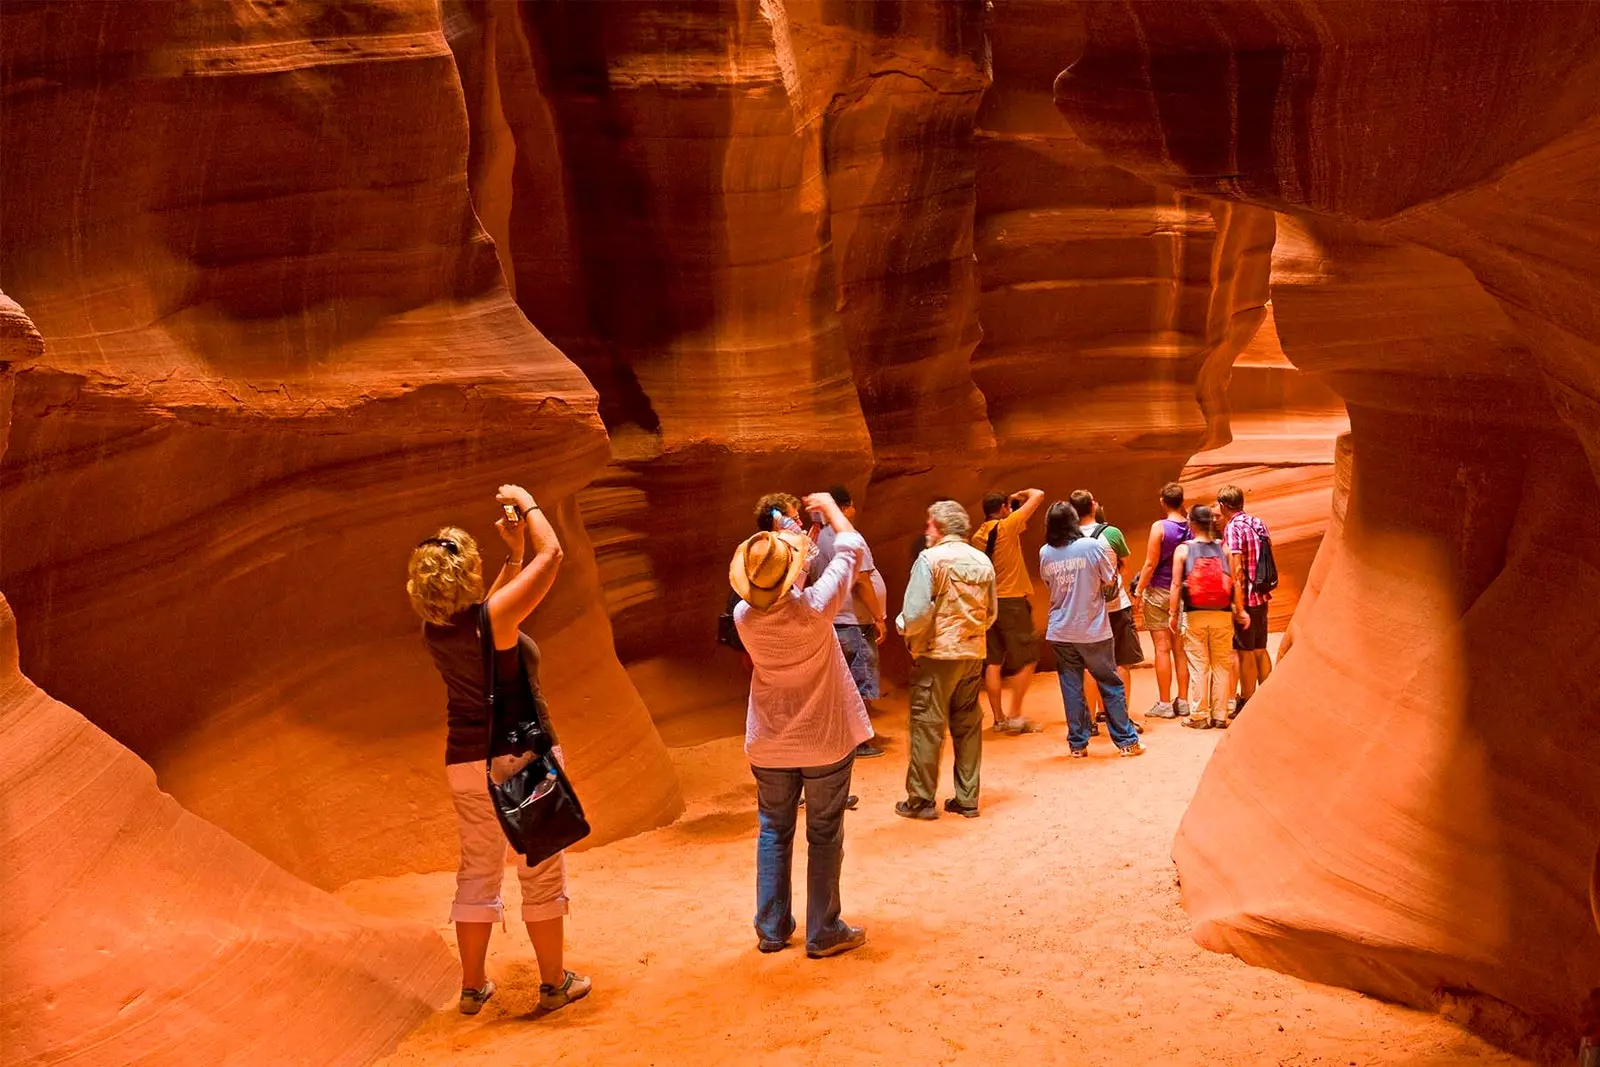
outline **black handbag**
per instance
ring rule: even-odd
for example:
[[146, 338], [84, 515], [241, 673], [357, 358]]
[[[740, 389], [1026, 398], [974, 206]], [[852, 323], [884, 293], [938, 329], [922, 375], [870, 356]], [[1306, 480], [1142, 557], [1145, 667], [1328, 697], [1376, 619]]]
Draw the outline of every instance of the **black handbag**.
[[[553, 739], [538, 718], [536, 699], [525, 703], [534, 717], [513, 722], [502, 721], [501, 711], [515, 706], [511, 701], [497, 700], [494, 642], [487, 604], [480, 609], [479, 628], [483, 654], [485, 699], [490, 711], [489, 751], [486, 755], [486, 786], [498, 820], [511, 847], [532, 867], [588, 836], [592, 832], [576, 794], [553, 751]], [[525, 667], [521, 668], [514, 684], [527, 688], [529, 697], [533, 696]], [[503, 739], [513, 751], [508, 755], [495, 756], [496, 739]]]

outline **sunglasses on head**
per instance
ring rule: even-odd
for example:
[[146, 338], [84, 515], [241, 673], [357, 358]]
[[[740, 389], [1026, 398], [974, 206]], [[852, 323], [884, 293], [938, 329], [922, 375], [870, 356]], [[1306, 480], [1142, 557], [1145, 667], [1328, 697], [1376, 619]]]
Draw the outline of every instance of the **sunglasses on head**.
[[450, 555], [460, 555], [460, 550], [458, 544], [453, 540], [444, 538], [430, 537], [419, 542], [418, 547], [429, 545], [437, 545], [443, 547]]

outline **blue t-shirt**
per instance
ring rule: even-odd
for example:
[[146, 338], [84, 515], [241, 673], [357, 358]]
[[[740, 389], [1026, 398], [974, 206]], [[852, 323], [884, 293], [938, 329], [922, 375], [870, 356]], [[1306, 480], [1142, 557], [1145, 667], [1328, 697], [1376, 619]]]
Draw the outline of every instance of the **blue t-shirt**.
[[1084, 537], [1059, 548], [1046, 545], [1040, 550], [1040, 574], [1049, 591], [1050, 605], [1046, 639], [1051, 642], [1070, 643], [1095, 643], [1113, 638], [1102, 591], [1116, 573], [1103, 543], [1097, 539]]

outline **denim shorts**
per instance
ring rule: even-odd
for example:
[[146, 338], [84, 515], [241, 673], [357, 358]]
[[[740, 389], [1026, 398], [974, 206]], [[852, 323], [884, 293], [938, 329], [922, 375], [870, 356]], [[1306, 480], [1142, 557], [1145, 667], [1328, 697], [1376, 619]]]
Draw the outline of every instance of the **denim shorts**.
[[879, 654], [876, 638], [877, 631], [875, 625], [835, 625], [835, 632], [859, 695], [865, 700], [877, 699], [880, 695], [879, 682]]

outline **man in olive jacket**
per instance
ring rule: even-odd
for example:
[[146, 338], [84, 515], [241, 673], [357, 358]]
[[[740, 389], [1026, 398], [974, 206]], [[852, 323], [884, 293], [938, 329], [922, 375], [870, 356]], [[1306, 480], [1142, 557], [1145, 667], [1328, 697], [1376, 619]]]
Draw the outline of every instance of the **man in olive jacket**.
[[914, 562], [897, 627], [914, 658], [910, 695], [910, 755], [907, 776], [907, 799], [896, 804], [896, 814], [912, 819], [937, 819], [935, 794], [943, 740], [947, 724], [953, 741], [955, 796], [946, 802], [945, 811], [977, 818], [983, 718], [978, 698], [982, 690], [987, 633], [998, 612], [994, 565], [986, 555], [966, 542], [971, 523], [967, 513], [957, 502], [944, 500], [930, 506], [925, 536], [928, 547]]

